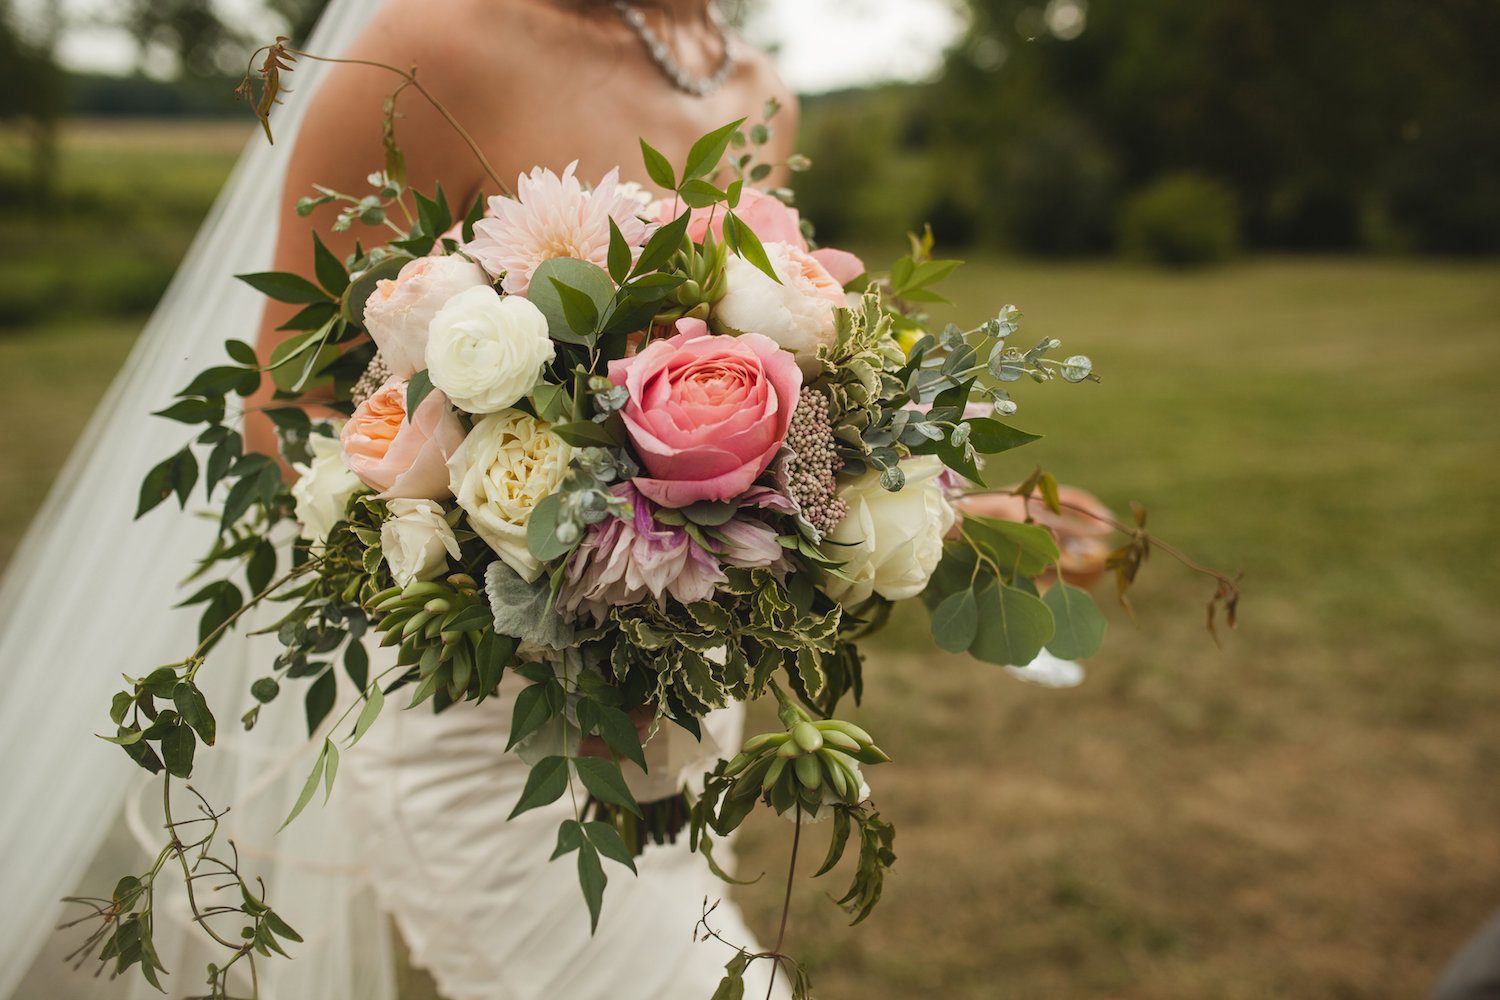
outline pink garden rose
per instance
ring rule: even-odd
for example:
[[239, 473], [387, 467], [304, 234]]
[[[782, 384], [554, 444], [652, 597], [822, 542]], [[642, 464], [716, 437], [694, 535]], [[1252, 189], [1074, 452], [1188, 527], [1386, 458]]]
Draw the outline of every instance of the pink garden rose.
[[376, 490], [380, 499], [402, 498], [439, 500], [451, 495], [447, 460], [465, 439], [463, 427], [442, 392], [433, 390], [419, 405], [413, 419], [408, 422], [405, 403], [408, 382], [395, 375], [358, 406], [340, 433], [345, 464], [367, 485]]
[[664, 507], [683, 507], [702, 500], [729, 500], [746, 491], [774, 458], [784, 438], [800, 389], [802, 377], [794, 359], [768, 338], [754, 333], [736, 337], [712, 335], [701, 320], [680, 320], [676, 336], [651, 342], [639, 354], [609, 363], [610, 381], [627, 388], [629, 399], [621, 413], [635, 449], [650, 476], [633, 480], [641, 493]]
[[[747, 225], [763, 243], [784, 243], [804, 252], [808, 251], [808, 244], [801, 230], [799, 212], [775, 197], [747, 187], [742, 191], [740, 201], [734, 211], [737, 217]], [[832, 248], [823, 248], [810, 253], [842, 287], [866, 271], [863, 262], [854, 254]], [[694, 209], [689, 221], [688, 236], [700, 244], [711, 229], [716, 239], [722, 242], [724, 211], [721, 205], [708, 209]], [[674, 201], [664, 200], [659, 205], [657, 222], [665, 224], [674, 218]]]

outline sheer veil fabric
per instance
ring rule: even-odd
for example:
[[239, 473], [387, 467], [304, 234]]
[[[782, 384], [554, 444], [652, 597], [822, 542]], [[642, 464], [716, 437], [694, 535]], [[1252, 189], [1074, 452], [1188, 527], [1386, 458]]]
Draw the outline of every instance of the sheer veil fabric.
[[[653, 849], [640, 861], [640, 879], [613, 865], [599, 935], [591, 937], [571, 863], [546, 864], [558, 817], [539, 810], [511, 824], [505, 819], [524, 779], [524, 766], [505, 750], [509, 697], [444, 713], [388, 712], [346, 760], [330, 803], [309, 808], [282, 833], [275, 832], [300, 788], [315, 752], [294, 699], [270, 706], [252, 734], [239, 732], [251, 680], [263, 674], [279, 648], [273, 638], [232, 634], [215, 649], [202, 678], [219, 719], [220, 746], [200, 755], [193, 782], [217, 807], [230, 806], [221, 840], [234, 839], [245, 874], [264, 877], [269, 901], [306, 939], [292, 957], [260, 963], [259, 990], [267, 1000], [395, 1000], [394, 951], [384, 910], [394, 913], [418, 964], [430, 969], [448, 1000], [621, 997], [706, 999], [731, 952], [718, 943], [693, 945], [692, 931], [705, 900], [722, 897], [723, 888], [683, 846]], [[159, 511], [132, 523], [134, 494], [144, 471], [184, 443], [184, 428], [148, 416], [199, 370], [220, 360], [225, 337], [254, 340], [261, 312], [260, 296], [231, 276], [269, 267], [286, 170], [298, 123], [326, 66], [304, 61], [289, 81], [296, 95], [277, 111], [275, 146], [256, 131], [172, 283], [58, 478], [0, 585], [0, 660], [7, 691], [0, 703], [0, 749], [7, 763], [0, 785], [0, 998], [160, 996], [131, 971], [128, 984], [68, 971], [60, 959], [83, 935], [53, 930], [68, 913], [59, 896], [108, 893], [114, 876], [143, 869], [161, 844], [160, 784], [133, 767], [119, 750], [89, 736], [107, 726], [107, 707], [123, 673], [140, 676], [159, 664], [180, 660], [196, 643], [196, 613], [171, 609], [179, 585], [211, 540], [213, 524]], [[158, 895], [155, 937], [170, 997], [202, 993], [206, 963], [221, 958], [187, 919], [185, 899]], [[306, 47], [324, 54], [344, 52], [381, 5], [380, 0], [333, 0]], [[755, 947], [737, 911], [726, 903], [715, 912], [714, 925], [730, 940]], [[742, 714], [735, 708], [708, 720], [720, 747], [738, 743]], [[192, 806], [179, 789], [178, 818]]]

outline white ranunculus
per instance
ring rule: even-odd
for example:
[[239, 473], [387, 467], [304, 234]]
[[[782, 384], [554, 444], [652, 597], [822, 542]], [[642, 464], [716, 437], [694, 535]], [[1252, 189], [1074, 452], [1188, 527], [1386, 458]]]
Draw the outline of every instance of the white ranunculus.
[[367, 330], [379, 349], [383, 361], [392, 374], [407, 378], [424, 367], [429, 327], [433, 318], [448, 300], [461, 292], [478, 286], [490, 287], [489, 278], [476, 263], [457, 255], [420, 257], [406, 264], [394, 279], [381, 279], [365, 304], [364, 319]]
[[430, 580], [442, 574], [448, 565], [448, 557], [459, 559], [460, 549], [452, 528], [447, 521], [441, 504], [433, 500], [396, 498], [386, 502], [390, 517], [381, 526], [381, 543], [384, 557], [396, 583], [404, 588], [417, 580]]
[[536, 580], [541, 566], [529, 551], [525, 531], [532, 510], [544, 498], [557, 491], [568, 470], [572, 449], [549, 431], [549, 425], [517, 410], [509, 409], [493, 413], [476, 422], [466, 439], [449, 460], [450, 484], [455, 497], [468, 516], [470, 526], [515, 572], [528, 581]]
[[879, 485], [879, 471], [871, 469], [841, 485], [838, 494], [848, 505], [848, 515], [825, 537], [821, 552], [842, 564], [839, 569], [854, 582], [827, 574], [822, 588], [834, 599], [854, 606], [875, 594], [893, 601], [915, 596], [923, 590], [941, 558], [944, 537], [955, 522], [955, 514], [938, 480], [944, 466], [936, 456], [922, 456], [902, 462], [906, 485], [899, 491], [890, 492]]
[[804, 374], [814, 374], [821, 368], [815, 357], [818, 345], [831, 344], [835, 335], [834, 309], [845, 305], [845, 294], [842, 287], [812, 255], [789, 244], [773, 242], [764, 244], [769, 263], [782, 281], [778, 284], [753, 264], [734, 254], [727, 259], [724, 275], [725, 295], [712, 307], [711, 322], [718, 331], [731, 334], [758, 333], [768, 337], [795, 356]]
[[296, 463], [293, 467], [299, 478], [290, 486], [295, 503], [295, 515], [301, 526], [301, 536], [313, 542], [315, 551], [320, 549], [333, 525], [342, 519], [350, 496], [366, 487], [344, 463], [339, 436], [328, 437], [315, 433], [309, 436], [311, 459], [309, 464]]
[[426, 350], [426, 366], [432, 381], [459, 409], [476, 414], [493, 413], [511, 406], [532, 390], [545, 366], [556, 353], [549, 336], [547, 319], [536, 306], [522, 296], [500, 296], [486, 287], [460, 293], [443, 305], [431, 322]]

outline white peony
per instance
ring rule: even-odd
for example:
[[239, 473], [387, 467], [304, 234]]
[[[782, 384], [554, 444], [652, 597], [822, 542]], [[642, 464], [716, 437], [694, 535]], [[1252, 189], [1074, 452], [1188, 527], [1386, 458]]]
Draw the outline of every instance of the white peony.
[[396, 498], [386, 502], [390, 517], [381, 526], [381, 545], [386, 562], [397, 584], [404, 587], [419, 580], [430, 580], [442, 574], [448, 566], [448, 557], [459, 559], [460, 549], [452, 528], [447, 521], [441, 504], [432, 500]]
[[555, 353], [546, 318], [534, 304], [518, 296], [499, 296], [489, 288], [475, 288], [458, 294], [443, 305], [431, 322], [426, 350], [426, 366], [433, 384], [463, 411], [477, 414], [492, 413], [510, 407], [533, 389], [544, 366], [553, 359]]
[[348, 501], [352, 494], [366, 487], [344, 463], [339, 436], [328, 437], [315, 433], [309, 436], [311, 460], [309, 464], [296, 463], [293, 467], [299, 478], [290, 486], [295, 503], [295, 515], [302, 527], [301, 536], [313, 542], [314, 551], [320, 550], [334, 524], [343, 519]]
[[734, 254], [727, 259], [724, 275], [725, 295], [712, 309], [711, 322], [718, 331], [731, 334], [756, 333], [769, 337], [784, 349], [796, 355], [799, 366], [807, 376], [820, 371], [816, 356], [818, 345], [831, 344], [835, 335], [834, 309], [845, 305], [845, 294], [842, 287], [811, 254], [787, 243], [770, 242], [764, 245], [769, 262], [781, 280], [779, 284], [754, 265]]
[[391, 373], [406, 378], [423, 368], [429, 328], [432, 319], [449, 299], [461, 292], [476, 287], [491, 287], [483, 268], [459, 255], [420, 257], [406, 264], [394, 279], [381, 279], [365, 304], [364, 320], [367, 329], [380, 351], [382, 360]]
[[829, 558], [843, 563], [839, 569], [854, 582], [830, 575], [824, 576], [823, 589], [834, 599], [854, 606], [875, 594], [893, 601], [915, 596], [923, 590], [941, 558], [943, 541], [956, 516], [938, 480], [944, 466], [936, 456], [922, 456], [902, 462], [906, 485], [899, 491], [890, 492], [879, 485], [879, 471], [872, 469], [842, 484], [837, 494], [849, 506], [847, 515], [825, 538], [820, 550]]
[[512, 408], [481, 418], [449, 461], [450, 482], [455, 498], [468, 515], [470, 526], [515, 572], [528, 581], [536, 580], [541, 566], [528, 550], [525, 530], [532, 510], [544, 498], [557, 491], [568, 470], [572, 449], [549, 431], [549, 425]]

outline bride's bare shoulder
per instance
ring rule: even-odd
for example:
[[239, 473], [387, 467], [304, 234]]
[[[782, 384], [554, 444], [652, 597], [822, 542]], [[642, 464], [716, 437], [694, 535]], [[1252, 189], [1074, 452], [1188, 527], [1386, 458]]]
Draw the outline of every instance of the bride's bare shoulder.
[[569, 42], [575, 40], [583, 22], [575, 8], [547, 0], [388, 0], [359, 41], [360, 57], [417, 66], [420, 77], [437, 81], [462, 79], [471, 86], [477, 81], [490, 82], [521, 74], [529, 63], [566, 54]]

